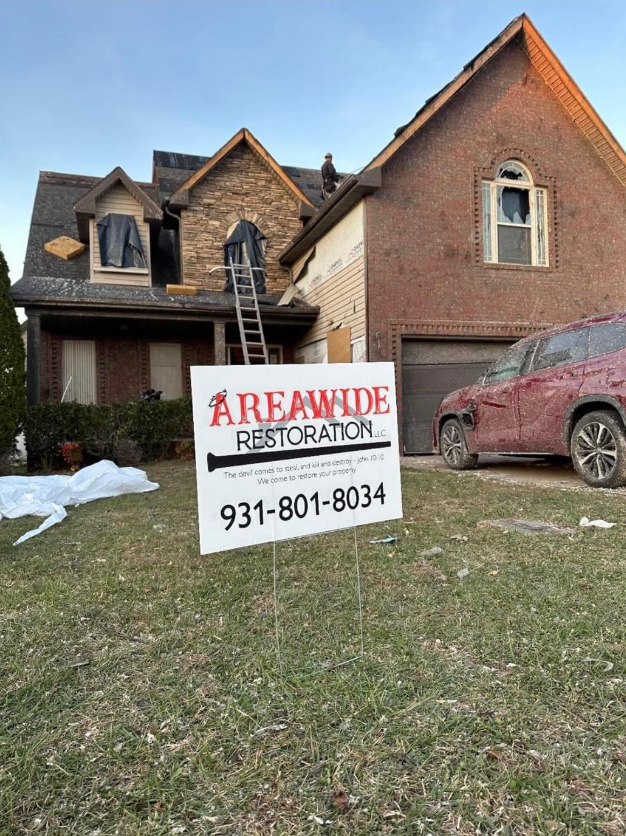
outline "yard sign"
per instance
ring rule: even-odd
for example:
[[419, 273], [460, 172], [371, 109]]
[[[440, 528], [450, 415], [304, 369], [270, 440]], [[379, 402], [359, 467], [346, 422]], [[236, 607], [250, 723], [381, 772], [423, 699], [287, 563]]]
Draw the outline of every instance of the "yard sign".
[[200, 532], [201, 554], [388, 520], [402, 517], [394, 370], [391, 363], [261, 366], [207, 366], [191, 368]]

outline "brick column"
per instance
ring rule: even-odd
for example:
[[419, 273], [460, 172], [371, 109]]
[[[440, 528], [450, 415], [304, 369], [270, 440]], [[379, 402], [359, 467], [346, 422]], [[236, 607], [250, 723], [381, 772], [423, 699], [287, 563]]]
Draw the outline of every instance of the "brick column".
[[214, 365], [226, 365], [226, 353], [225, 330], [225, 322], [214, 321], [213, 325], [214, 333]]
[[27, 320], [27, 389], [28, 403], [35, 404], [39, 402], [40, 380], [40, 345], [41, 323], [39, 314], [29, 314]]

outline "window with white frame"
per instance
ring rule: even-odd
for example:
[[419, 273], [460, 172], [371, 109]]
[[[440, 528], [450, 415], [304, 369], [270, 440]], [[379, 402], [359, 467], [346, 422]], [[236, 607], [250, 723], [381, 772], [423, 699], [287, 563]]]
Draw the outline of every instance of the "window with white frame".
[[548, 266], [547, 207], [547, 189], [534, 186], [530, 172], [518, 161], [511, 160], [500, 165], [494, 181], [482, 181], [482, 220], [483, 258], [484, 262], [523, 265]]

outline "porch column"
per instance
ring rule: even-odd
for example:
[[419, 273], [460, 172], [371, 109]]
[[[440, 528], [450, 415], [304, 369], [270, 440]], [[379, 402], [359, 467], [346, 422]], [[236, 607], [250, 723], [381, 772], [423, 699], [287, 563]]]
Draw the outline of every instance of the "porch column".
[[29, 404], [35, 404], [39, 402], [39, 384], [40, 376], [39, 372], [40, 364], [40, 341], [41, 323], [39, 314], [29, 314], [27, 320], [27, 396]]
[[226, 365], [226, 353], [225, 330], [225, 322], [214, 321], [213, 325], [214, 331], [214, 365]]

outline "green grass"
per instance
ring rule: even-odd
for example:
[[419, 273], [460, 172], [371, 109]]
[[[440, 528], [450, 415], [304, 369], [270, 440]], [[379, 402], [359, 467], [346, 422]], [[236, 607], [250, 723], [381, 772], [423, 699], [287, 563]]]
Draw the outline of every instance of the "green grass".
[[[284, 675], [279, 674], [275, 648], [271, 546], [199, 557], [193, 468], [180, 462], [148, 466], [161, 491], [73, 508], [65, 522], [15, 549], [10, 544], [34, 523], [32, 519], [0, 522], [0, 834], [234, 834], [566, 834], [623, 834], [626, 830], [626, 690], [626, 509], [623, 498], [604, 492], [566, 492], [413, 471], [403, 473], [405, 520], [358, 530], [364, 601], [365, 658], [328, 669], [356, 655], [359, 643], [352, 530], [278, 544], [279, 602]], [[484, 518], [521, 516], [575, 527], [582, 514], [620, 523], [610, 531], [582, 531], [570, 537], [531, 537], [476, 526]], [[390, 532], [400, 537], [393, 546], [369, 546], [369, 538]], [[438, 544], [445, 554], [424, 560], [419, 553]], [[456, 573], [466, 565], [471, 573], [461, 580]]]

